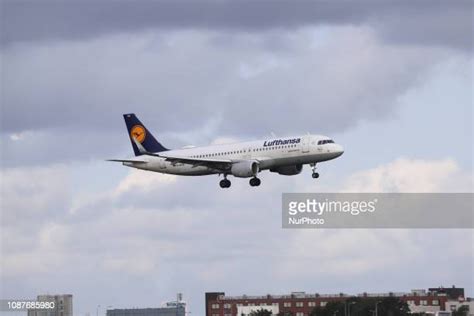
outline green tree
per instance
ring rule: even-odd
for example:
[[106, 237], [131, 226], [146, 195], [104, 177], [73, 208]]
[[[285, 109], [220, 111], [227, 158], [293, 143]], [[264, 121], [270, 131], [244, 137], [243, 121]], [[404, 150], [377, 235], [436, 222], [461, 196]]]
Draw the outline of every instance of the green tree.
[[407, 303], [395, 297], [388, 297], [381, 300], [378, 306], [378, 309], [379, 315], [394, 316], [404, 316], [409, 314], [410, 310]]
[[272, 314], [272, 312], [266, 309], [262, 308], [261, 309], [254, 311], [253, 311], [249, 314], [252, 316], [271, 316]]
[[344, 316], [344, 306], [345, 308], [344, 302], [329, 302], [323, 307], [316, 307], [311, 311], [310, 316]]
[[468, 316], [469, 314], [469, 310], [468, 306], [464, 305], [465, 306], [460, 306], [457, 310], [452, 312], [452, 316]]

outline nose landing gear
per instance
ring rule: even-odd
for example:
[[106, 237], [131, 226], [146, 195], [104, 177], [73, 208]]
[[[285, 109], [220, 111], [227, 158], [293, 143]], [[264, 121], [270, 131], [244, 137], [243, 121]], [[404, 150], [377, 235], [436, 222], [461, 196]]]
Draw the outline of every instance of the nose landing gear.
[[320, 173], [316, 172], [316, 163], [314, 163], [310, 164], [310, 165], [312, 169], [312, 178], [316, 179], [319, 178], [319, 174]]

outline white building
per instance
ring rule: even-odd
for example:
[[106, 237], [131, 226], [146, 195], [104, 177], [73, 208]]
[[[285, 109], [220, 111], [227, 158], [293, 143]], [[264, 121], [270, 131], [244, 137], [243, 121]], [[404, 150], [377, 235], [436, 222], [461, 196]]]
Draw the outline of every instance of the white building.
[[408, 305], [411, 313], [431, 313], [435, 314], [436, 312], [440, 311], [440, 306], [426, 305], [415, 305], [414, 303], [408, 302]]
[[474, 299], [472, 298], [465, 298], [467, 299], [452, 300], [448, 300], [445, 305], [445, 310], [448, 311], [453, 311], [457, 310], [462, 306], [467, 306], [469, 311], [468, 314], [470, 316], [474, 316]]

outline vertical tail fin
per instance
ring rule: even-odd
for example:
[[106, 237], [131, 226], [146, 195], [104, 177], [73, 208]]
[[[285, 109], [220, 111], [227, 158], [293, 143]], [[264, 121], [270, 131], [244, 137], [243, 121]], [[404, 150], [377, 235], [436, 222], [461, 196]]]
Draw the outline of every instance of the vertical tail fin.
[[142, 155], [134, 142], [133, 137], [138, 142], [149, 152], [158, 152], [167, 151], [168, 149], [158, 142], [155, 138], [133, 113], [128, 114], [123, 114], [130, 140], [136, 157]]

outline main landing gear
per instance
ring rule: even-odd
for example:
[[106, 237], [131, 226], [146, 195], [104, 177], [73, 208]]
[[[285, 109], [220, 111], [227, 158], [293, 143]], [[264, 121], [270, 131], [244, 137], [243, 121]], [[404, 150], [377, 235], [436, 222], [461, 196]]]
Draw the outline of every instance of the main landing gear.
[[310, 165], [312, 169], [312, 178], [316, 179], [319, 178], [319, 174], [320, 173], [316, 172], [316, 163], [314, 163], [310, 164]]
[[[227, 179], [227, 175], [224, 175], [224, 179], [222, 179], [219, 183], [220, 187], [223, 188], [229, 188], [231, 185], [231, 181]], [[252, 186], [258, 186], [261, 184], [261, 180], [259, 178], [255, 177], [254, 177], [250, 179], [249, 184]]]
[[251, 178], [249, 182], [250, 185], [253, 186], [259, 186], [261, 184], [261, 180], [259, 178], [255, 177], [253, 178]]
[[231, 181], [227, 179], [227, 177], [228, 176], [224, 175], [224, 179], [221, 180], [220, 183], [219, 182], [221, 188], [229, 188], [231, 185]]

